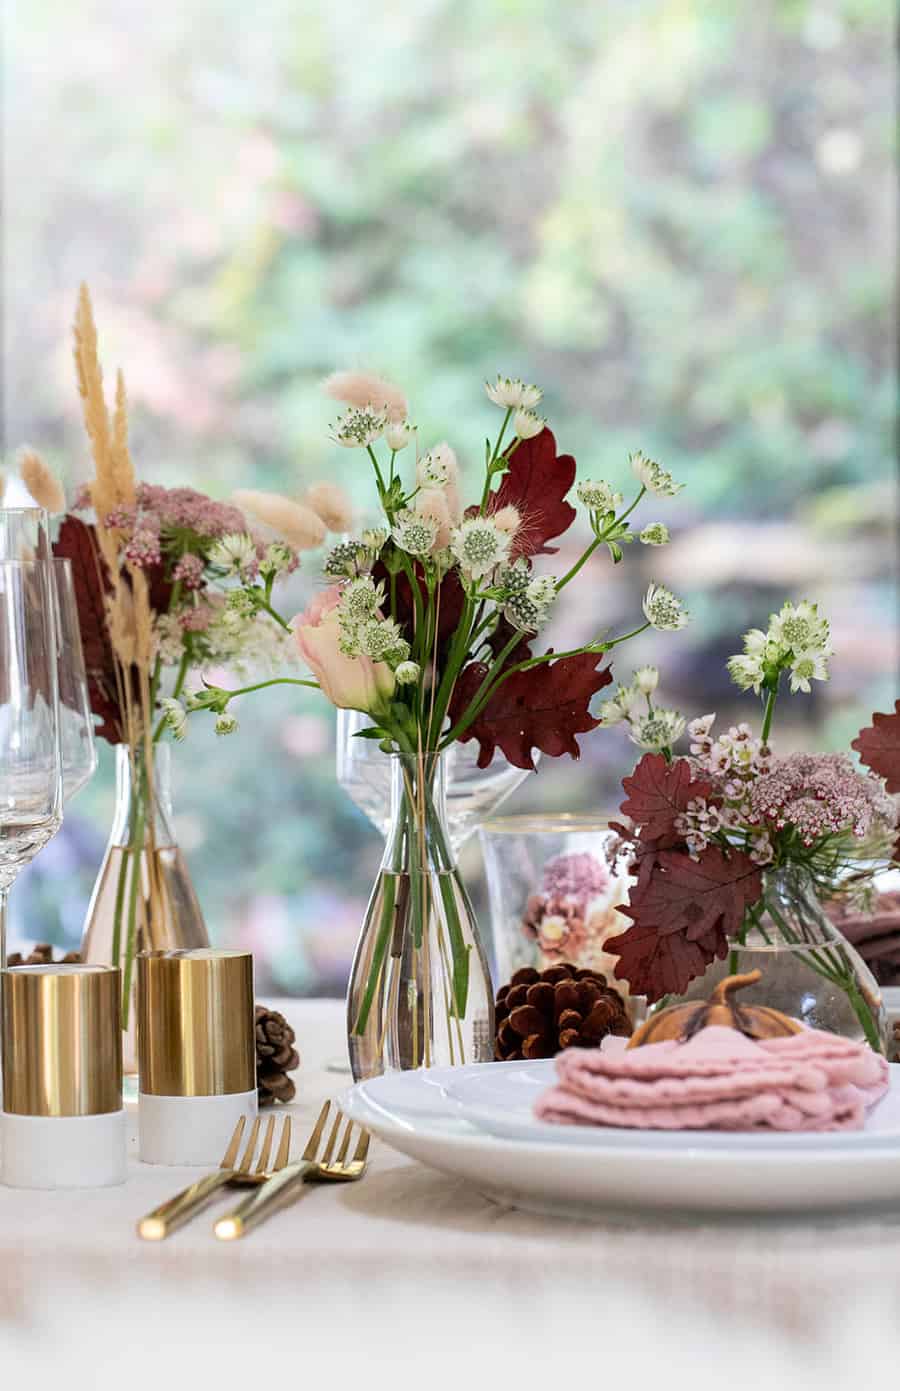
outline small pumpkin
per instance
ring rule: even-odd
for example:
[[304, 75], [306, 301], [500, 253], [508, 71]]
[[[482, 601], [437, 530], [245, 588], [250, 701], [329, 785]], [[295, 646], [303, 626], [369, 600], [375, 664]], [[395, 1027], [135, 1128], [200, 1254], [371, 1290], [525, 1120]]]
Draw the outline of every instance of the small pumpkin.
[[733, 994], [758, 982], [762, 974], [758, 969], [744, 974], [728, 976], [716, 986], [709, 1000], [676, 1004], [651, 1015], [634, 1034], [627, 1045], [628, 1049], [652, 1043], [675, 1040], [685, 1042], [707, 1026], [731, 1027], [750, 1039], [774, 1038], [802, 1032], [802, 1024], [779, 1011], [762, 1005], [741, 1005], [732, 999]]

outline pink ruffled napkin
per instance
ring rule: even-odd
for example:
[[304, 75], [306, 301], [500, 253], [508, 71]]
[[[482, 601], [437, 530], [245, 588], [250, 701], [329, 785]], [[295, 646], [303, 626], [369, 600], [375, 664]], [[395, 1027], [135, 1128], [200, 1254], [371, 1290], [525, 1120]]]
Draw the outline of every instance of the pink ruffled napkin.
[[863, 1129], [867, 1111], [883, 1097], [890, 1082], [887, 1061], [864, 1045], [817, 1030], [805, 1030], [797, 1035], [754, 1041], [724, 1026], [701, 1029], [689, 1042], [660, 1042], [625, 1051], [625, 1040], [606, 1040], [601, 1050], [568, 1049], [556, 1058], [558, 1083], [540, 1096], [534, 1108], [538, 1119], [560, 1124], [581, 1124], [668, 1130], [787, 1131], [829, 1131]]

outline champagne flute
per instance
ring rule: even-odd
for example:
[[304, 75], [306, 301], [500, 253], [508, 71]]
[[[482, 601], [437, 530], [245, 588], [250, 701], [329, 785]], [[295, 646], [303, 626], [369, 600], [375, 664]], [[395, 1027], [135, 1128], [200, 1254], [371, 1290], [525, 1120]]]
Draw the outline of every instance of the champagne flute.
[[[479, 745], [474, 741], [452, 744], [445, 755], [447, 786], [447, 815], [452, 849], [457, 853], [483, 820], [494, 813], [528, 775], [528, 771], [512, 766], [498, 751], [487, 769], [477, 767]], [[355, 711], [338, 709], [337, 716], [336, 773], [339, 784], [383, 836], [390, 826], [391, 789], [391, 758], [383, 753], [376, 741], [356, 737], [358, 732], [372, 725], [372, 717]], [[535, 751], [535, 762], [541, 756]]]
[[57, 832], [62, 820], [63, 793], [58, 714], [56, 607], [52, 576], [47, 516], [42, 509], [0, 509], [0, 967], [6, 967], [6, 905], [9, 889], [21, 870]]
[[64, 799], [66, 804], [83, 788], [97, 769], [97, 756], [93, 730], [93, 723], [71, 564], [70, 559], [55, 557], [53, 563], [55, 586], [58, 651], [58, 688], [60, 743]]

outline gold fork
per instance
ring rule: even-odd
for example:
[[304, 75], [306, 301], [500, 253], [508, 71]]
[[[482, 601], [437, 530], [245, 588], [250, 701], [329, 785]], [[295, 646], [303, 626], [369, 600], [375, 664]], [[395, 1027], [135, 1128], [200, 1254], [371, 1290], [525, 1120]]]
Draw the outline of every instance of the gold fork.
[[322, 1155], [317, 1162], [316, 1157], [325, 1127], [331, 1103], [326, 1101], [321, 1110], [300, 1161], [286, 1167], [276, 1174], [256, 1192], [250, 1195], [233, 1210], [217, 1221], [214, 1228], [216, 1237], [221, 1240], [231, 1240], [241, 1237], [271, 1215], [295, 1200], [306, 1183], [350, 1182], [359, 1180], [366, 1171], [370, 1137], [367, 1131], [361, 1128], [356, 1148], [350, 1158], [353, 1123], [348, 1120], [337, 1154], [333, 1157], [343, 1116], [339, 1109]]
[[270, 1158], [274, 1140], [275, 1116], [269, 1117], [256, 1169], [251, 1168], [260, 1131], [260, 1117], [255, 1118], [243, 1155], [237, 1163], [238, 1154], [247, 1118], [243, 1115], [238, 1121], [218, 1170], [206, 1176], [164, 1203], [139, 1221], [137, 1230], [142, 1239], [158, 1241], [165, 1238], [206, 1207], [217, 1192], [226, 1186], [261, 1185], [288, 1165], [291, 1139], [291, 1116], [285, 1117], [274, 1162], [270, 1168]]

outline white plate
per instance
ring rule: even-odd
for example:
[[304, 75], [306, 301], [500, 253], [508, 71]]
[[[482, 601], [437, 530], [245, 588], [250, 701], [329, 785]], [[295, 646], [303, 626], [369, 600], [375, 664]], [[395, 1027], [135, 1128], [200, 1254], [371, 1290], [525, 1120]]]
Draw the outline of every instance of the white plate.
[[849, 1135], [781, 1136], [734, 1134], [598, 1131], [588, 1145], [572, 1139], [573, 1127], [542, 1126], [539, 1138], [504, 1138], [478, 1130], [466, 1116], [473, 1090], [484, 1098], [495, 1077], [507, 1093], [534, 1086], [533, 1065], [506, 1063], [390, 1074], [358, 1084], [343, 1099], [346, 1112], [395, 1149], [445, 1173], [464, 1178], [495, 1200], [539, 1212], [569, 1215], [607, 1209], [777, 1213], [900, 1204], [900, 1067], [891, 1067], [892, 1091], [871, 1119], [872, 1131]]
[[[553, 1059], [456, 1069], [441, 1087], [446, 1098], [456, 1104], [459, 1115], [479, 1130], [499, 1138], [599, 1148], [634, 1146], [636, 1130], [588, 1125], [559, 1125], [537, 1120], [532, 1112], [538, 1096], [556, 1081]], [[892, 1088], [872, 1113], [865, 1130], [829, 1133], [780, 1133], [766, 1130], [752, 1133], [671, 1131], [657, 1130], [640, 1132], [642, 1143], [650, 1147], [696, 1148], [699, 1141], [704, 1147], [731, 1149], [745, 1146], [755, 1152], [762, 1148], [831, 1150], [838, 1146], [893, 1146], [900, 1155], [900, 1065], [892, 1068]]]

